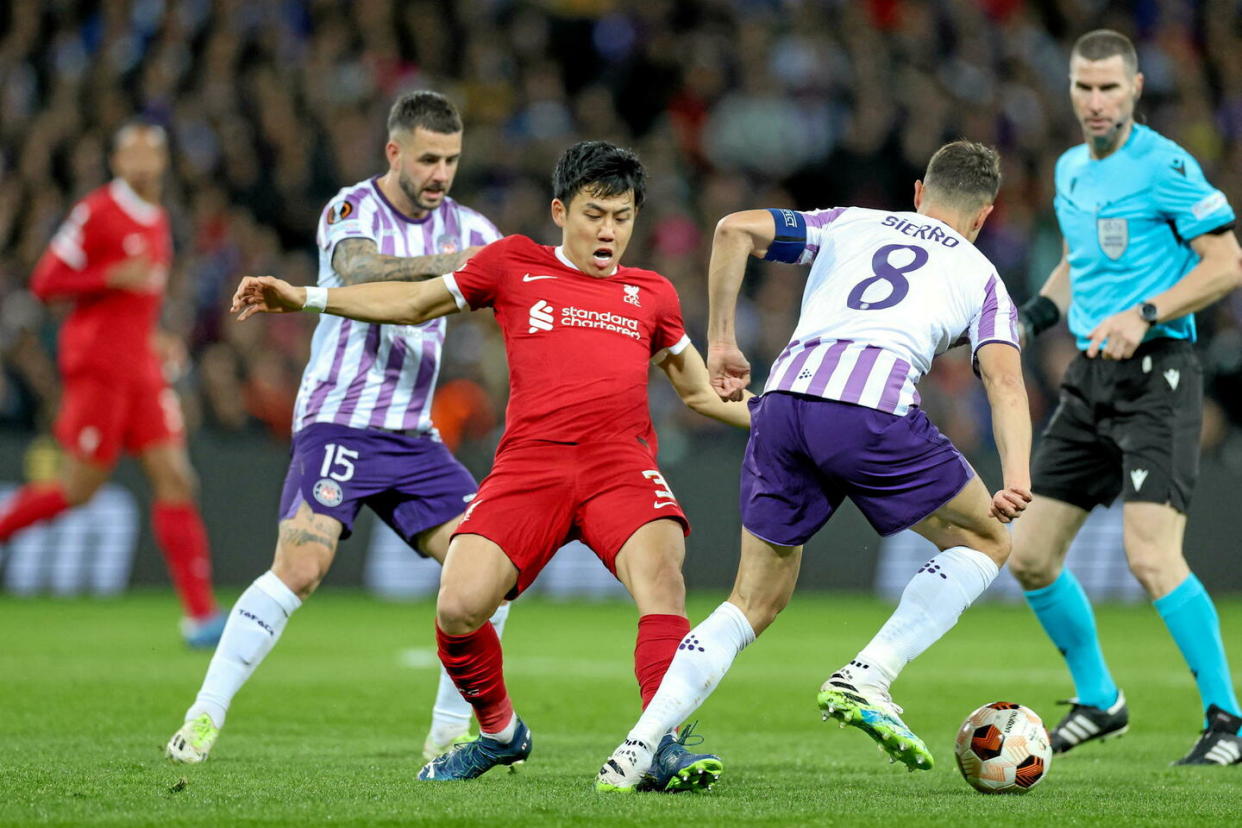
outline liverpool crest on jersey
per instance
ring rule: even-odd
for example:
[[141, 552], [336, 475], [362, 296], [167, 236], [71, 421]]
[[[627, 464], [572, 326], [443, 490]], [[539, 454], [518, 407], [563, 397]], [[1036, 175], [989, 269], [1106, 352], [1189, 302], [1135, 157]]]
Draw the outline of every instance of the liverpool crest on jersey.
[[1111, 260], [1118, 260], [1126, 251], [1128, 244], [1128, 221], [1123, 218], [1097, 218], [1097, 237], [1101, 249]]

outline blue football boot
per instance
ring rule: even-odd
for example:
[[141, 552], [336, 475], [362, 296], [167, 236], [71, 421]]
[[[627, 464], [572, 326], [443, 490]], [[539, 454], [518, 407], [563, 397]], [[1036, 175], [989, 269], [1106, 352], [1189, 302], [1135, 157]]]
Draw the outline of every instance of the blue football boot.
[[718, 756], [711, 754], [700, 754], [689, 751], [687, 745], [696, 746], [702, 743], [704, 737], [692, 735], [696, 723], [684, 727], [679, 737], [667, 733], [657, 747], [651, 767], [637, 790], [675, 793], [682, 792], [708, 791], [719, 778], [723, 771], [723, 762]]
[[519, 717], [513, 739], [507, 745], [481, 735], [472, 741], [457, 745], [451, 750], [426, 764], [416, 776], [419, 781], [456, 781], [476, 778], [497, 765], [511, 765], [526, 760], [531, 753], [532, 743], [530, 730]]

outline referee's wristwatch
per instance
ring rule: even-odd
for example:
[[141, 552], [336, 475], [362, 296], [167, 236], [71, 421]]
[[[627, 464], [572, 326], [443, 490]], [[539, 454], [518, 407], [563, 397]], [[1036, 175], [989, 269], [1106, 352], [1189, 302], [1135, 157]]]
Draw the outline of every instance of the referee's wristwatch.
[[1151, 326], [1156, 324], [1159, 314], [1156, 305], [1150, 302], [1144, 301], [1139, 304], [1137, 308], [1140, 317]]

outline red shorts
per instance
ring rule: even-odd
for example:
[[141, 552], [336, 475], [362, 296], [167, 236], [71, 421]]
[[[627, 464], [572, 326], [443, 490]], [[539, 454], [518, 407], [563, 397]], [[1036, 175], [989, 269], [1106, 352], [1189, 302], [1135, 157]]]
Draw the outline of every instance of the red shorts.
[[184, 439], [181, 409], [176, 393], [163, 382], [139, 379], [129, 380], [86, 374], [65, 377], [59, 412], [54, 427], [55, 436], [67, 452], [78, 458], [92, 463], [109, 466], [116, 462], [122, 449], [135, 454], [153, 446]]
[[611, 443], [574, 444], [527, 444], [501, 452], [453, 534], [478, 534], [498, 544], [518, 570], [517, 584], [508, 596], [511, 600], [528, 587], [561, 546], [574, 538], [588, 545], [615, 576], [615, 559], [624, 544], [641, 526], [664, 517], [678, 521], [688, 536], [690, 525], [647, 449], [639, 443]]

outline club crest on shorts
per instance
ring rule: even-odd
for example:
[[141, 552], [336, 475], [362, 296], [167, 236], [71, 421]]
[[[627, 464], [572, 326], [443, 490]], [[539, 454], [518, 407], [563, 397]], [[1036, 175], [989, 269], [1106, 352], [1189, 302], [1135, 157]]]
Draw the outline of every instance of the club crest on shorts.
[[1097, 237], [1101, 249], [1111, 260], [1118, 260], [1125, 252], [1128, 246], [1128, 221], [1123, 218], [1097, 218]]
[[313, 495], [318, 502], [330, 508], [340, 506], [344, 498], [343, 487], [337, 482], [329, 478], [323, 478], [316, 483], [313, 489]]

